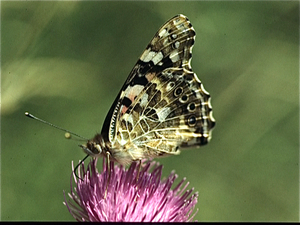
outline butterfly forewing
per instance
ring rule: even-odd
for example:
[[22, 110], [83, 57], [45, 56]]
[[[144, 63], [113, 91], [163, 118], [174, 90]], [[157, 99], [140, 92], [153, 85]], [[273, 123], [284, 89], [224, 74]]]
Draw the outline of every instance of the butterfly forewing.
[[101, 137], [104, 141], [106, 147], [114, 160], [124, 164], [145, 158], [151, 158], [169, 154], [179, 154], [179, 148], [204, 145], [210, 140], [212, 128], [214, 127], [215, 122], [212, 115], [212, 109], [210, 103], [210, 95], [206, 91], [195, 73], [193, 73], [190, 64], [195, 36], [195, 32], [189, 20], [184, 15], [178, 15], [167, 22], [160, 28], [141, 56], [129, 75], [107, 116], [101, 133]]
[[116, 125], [116, 121], [128, 108], [133, 103], [134, 99], [155, 76], [166, 68], [175, 67], [183, 67], [190, 70], [191, 49], [194, 43], [195, 31], [187, 18], [181, 14], [171, 19], [162, 26], [155, 35], [151, 42], [148, 45], [140, 58], [132, 70], [123, 86], [110, 111], [103, 126], [102, 133], [109, 131], [107, 141], [113, 141], [115, 137]]

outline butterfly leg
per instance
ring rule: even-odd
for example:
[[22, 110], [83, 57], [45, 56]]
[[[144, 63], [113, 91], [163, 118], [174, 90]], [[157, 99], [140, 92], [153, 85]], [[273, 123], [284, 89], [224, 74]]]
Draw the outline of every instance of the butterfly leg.
[[139, 161], [139, 166], [136, 178], [136, 184], [138, 182], [139, 176], [139, 175], [141, 168], [142, 161], [140, 159]]
[[106, 186], [104, 197], [105, 200], [107, 196], [108, 186], [110, 182], [111, 173], [110, 162], [110, 154], [107, 150], [106, 155], [106, 160], [107, 158], [106, 162], [107, 160], [106, 164], [107, 168], [106, 169], [108, 173], [108, 177], [107, 181]]
[[[139, 163], [139, 165], [136, 178], [136, 192], [138, 192], [138, 181], [141, 168], [142, 162], [140, 158]], [[134, 201], [137, 202], [137, 199], [140, 197], [138, 193], [137, 194]]]

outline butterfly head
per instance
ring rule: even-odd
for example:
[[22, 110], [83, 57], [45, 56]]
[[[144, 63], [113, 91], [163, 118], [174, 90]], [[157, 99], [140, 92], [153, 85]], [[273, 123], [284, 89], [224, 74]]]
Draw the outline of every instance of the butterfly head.
[[86, 145], [79, 145], [84, 151], [86, 153], [92, 157], [98, 157], [102, 155], [103, 153], [103, 148], [101, 144], [103, 140], [102, 136], [99, 134], [97, 134], [93, 139], [88, 141]]

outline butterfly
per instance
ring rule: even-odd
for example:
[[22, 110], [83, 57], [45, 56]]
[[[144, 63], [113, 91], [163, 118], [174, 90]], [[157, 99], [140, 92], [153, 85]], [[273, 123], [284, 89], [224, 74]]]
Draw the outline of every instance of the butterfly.
[[191, 67], [192, 50], [195, 39], [195, 31], [187, 17], [183, 15], [177, 15], [165, 23], [157, 32], [133, 68], [111, 107], [105, 119], [101, 133], [96, 134], [94, 138], [88, 141], [86, 145], [80, 145], [86, 153], [93, 157], [105, 157], [109, 160], [115, 161], [123, 165], [136, 161], [171, 155], [179, 155], [180, 148], [197, 147], [207, 144], [212, 136], [212, 130], [215, 125], [215, 121], [212, 114], [212, 107], [210, 101], [210, 94], [204, 89], [203, 85]]

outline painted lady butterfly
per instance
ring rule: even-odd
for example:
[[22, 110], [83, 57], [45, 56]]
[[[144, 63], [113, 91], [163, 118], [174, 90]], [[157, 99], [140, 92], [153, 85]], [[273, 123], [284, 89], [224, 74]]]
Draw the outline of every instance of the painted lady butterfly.
[[201, 82], [193, 71], [190, 64], [195, 37], [195, 31], [185, 15], [177, 15], [164, 24], [158, 31], [141, 56], [129, 75], [106, 117], [101, 134], [96, 134], [94, 138], [81, 146], [88, 155], [95, 157], [103, 156], [118, 162], [123, 165], [139, 160], [170, 155], [176, 155], [180, 153], [179, 148], [193, 147], [207, 144], [211, 137], [215, 121], [212, 115], [212, 110], [209, 93], [205, 90]]

